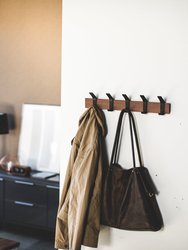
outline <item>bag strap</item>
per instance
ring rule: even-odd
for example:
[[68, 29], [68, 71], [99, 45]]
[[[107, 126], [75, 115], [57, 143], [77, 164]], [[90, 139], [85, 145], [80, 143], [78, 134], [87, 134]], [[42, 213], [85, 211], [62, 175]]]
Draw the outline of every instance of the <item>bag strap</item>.
[[118, 153], [120, 145], [120, 142], [119, 144], [121, 130], [123, 117], [125, 113], [128, 113], [129, 118], [129, 122], [131, 139], [131, 145], [132, 151], [133, 165], [134, 169], [136, 166], [135, 155], [134, 144], [134, 140], [135, 138], [137, 152], [139, 160], [140, 165], [141, 167], [143, 166], [141, 156], [140, 150], [137, 133], [135, 122], [134, 118], [131, 112], [132, 111], [128, 111], [125, 109], [123, 109], [120, 114], [119, 117], [116, 132], [113, 148], [112, 153], [110, 166], [111, 166], [116, 163], [117, 163]]
[[132, 119], [132, 124], [133, 126], [132, 127], [134, 131], [134, 133], [136, 144], [137, 151], [140, 165], [140, 167], [143, 167], [142, 159], [141, 154], [141, 152], [139, 144], [138, 135], [137, 131], [134, 117], [132, 113], [130, 111], [130, 115]]

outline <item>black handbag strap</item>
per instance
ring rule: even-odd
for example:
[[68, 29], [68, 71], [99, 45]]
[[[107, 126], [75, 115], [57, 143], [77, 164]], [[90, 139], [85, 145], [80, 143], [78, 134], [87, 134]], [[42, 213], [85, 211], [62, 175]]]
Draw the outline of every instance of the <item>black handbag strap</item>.
[[110, 168], [111, 166], [112, 168], [113, 164], [117, 163], [118, 153], [120, 145], [120, 136], [122, 124], [123, 117], [125, 113], [128, 113], [129, 118], [129, 122], [131, 139], [132, 154], [133, 162], [133, 166], [135, 169], [136, 165], [135, 156], [134, 143], [134, 139], [135, 137], [136, 146], [139, 162], [141, 167], [143, 166], [142, 161], [140, 150], [137, 133], [135, 122], [134, 118], [131, 112], [132, 111], [128, 111], [125, 109], [123, 109], [120, 114], [119, 117], [116, 132], [113, 148], [112, 152]]

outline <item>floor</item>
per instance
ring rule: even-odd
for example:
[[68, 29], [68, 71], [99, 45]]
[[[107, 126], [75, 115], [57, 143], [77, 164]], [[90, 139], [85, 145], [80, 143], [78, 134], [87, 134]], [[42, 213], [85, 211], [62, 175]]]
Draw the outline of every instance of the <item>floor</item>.
[[20, 245], [19, 250], [55, 250], [54, 245], [54, 234], [52, 233], [41, 231], [37, 231], [33, 229], [23, 228], [18, 227], [14, 226], [6, 226], [6, 228], [0, 228], [0, 237], [13, 240], [21, 242], [20, 243]]

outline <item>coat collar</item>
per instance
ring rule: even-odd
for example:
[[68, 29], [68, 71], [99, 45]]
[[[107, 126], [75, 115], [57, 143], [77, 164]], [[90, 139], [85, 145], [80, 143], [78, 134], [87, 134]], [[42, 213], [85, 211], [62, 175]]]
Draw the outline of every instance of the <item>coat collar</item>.
[[103, 137], [105, 137], [107, 133], [107, 129], [106, 122], [105, 118], [104, 113], [102, 110], [97, 107], [93, 107], [93, 106], [89, 108], [83, 113], [84, 114], [80, 117], [79, 122], [79, 126], [86, 120], [93, 117], [97, 120], [98, 125], [100, 128], [100, 129], [102, 132]]

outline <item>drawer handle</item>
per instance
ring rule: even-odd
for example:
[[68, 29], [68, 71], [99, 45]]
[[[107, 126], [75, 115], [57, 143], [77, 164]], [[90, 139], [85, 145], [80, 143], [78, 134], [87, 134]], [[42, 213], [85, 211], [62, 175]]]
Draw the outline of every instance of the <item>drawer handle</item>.
[[3, 181], [3, 178], [0, 178], [0, 181]]
[[35, 205], [32, 203], [30, 203], [18, 201], [14, 201], [15, 204], [18, 205], [26, 206], [33, 207]]
[[14, 182], [18, 184], [20, 184], [32, 186], [35, 184], [31, 182], [27, 182], [15, 180]]
[[59, 191], [59, 187], [50, 185], [46, 185], [47, 188], [52, 189], [58, 189]]

